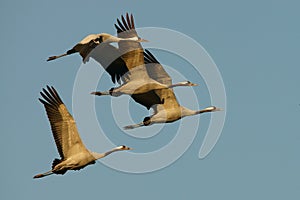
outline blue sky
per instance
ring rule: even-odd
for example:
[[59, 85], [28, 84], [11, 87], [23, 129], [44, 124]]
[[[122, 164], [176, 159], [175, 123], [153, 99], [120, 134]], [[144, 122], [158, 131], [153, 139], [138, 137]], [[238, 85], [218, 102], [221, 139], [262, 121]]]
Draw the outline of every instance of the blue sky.
[[[300, 118], [299, 67], [299, 3], [295, 1], [200, 1], [196, 3], [188, 0], [176, 3], [159, 1], [110, 3], [97, 1], [87, 1], [83, 6], [82, 1], [64, 2], [54, 1], [1, 1], [1, 7], [1, 80], [1, 159], [1, 199], [50, 199], [57, 198], [80, 199], [84, 198], [165, 199], [201, 198], [210, 199], [294, 199], [300, 198], [299, 183]], [[105, 166], [99, 162], [78, 172], [69, 172], [63, 176], [53, 176], [34, 181], [31, 176], [49, 169], [54, 158], [58, 157], [44, 109], [38, 101], [40, 89], [47, 84], [55, 85], [72, 114], [72, 95], [75, 78], [82, 60], [76, 55], [49, 63], [45, 62], [48, 56], [61, 53], [68, 49], [87, 34], [102, 32], [115, 33], [113, 25], [117, 17], [127, 12], [134, 13], [137, 27], [163, 27], [179, 31], [193, 38], [205, 48], [217, 65], [223, 78], [227, 96], [226, 122], [220, 139], [211, 153], [203, 160], [198, 160], [198, 152], [209, 122], [209, 115], [201, 116], [201, 128], [190, 147], [183, 156], [171, 165], [161, 170], [145, 174], [133, 174], [120, 172]], [[110, 116], [111, 108], [103, 105], [110, 105], [110, 98], [102, 98], [95, 101], [98, 118], [104, 122], [104, 129], [113, 132], [110, 137], [113, 141], [135, 146], [137, 150], [141, 152], [155, 149], [164, 145], [173, 137], [179, 122], [166, 126], [158, 137], [139, 140], [126, 135], [101, 113]], [[199, 81], [201, 85], [195, 88], [197, 95], [201, 95], [200, 107], [208, 106], [210, 101], [205, 84], [192, 73], [186, 73], [193, 82]], [[179, 70], [189, 64], [181, 60], [176, 63], [168, 53], [156, 51], [155, 54], [159, 60]], [[139, 121], [147, 112], [131, 103], [130, 107], [134, 120]], [[113, 86], [108, 78], [104, 76], [105, 85], [97, 87], [103, 89]], [[188, 123], [190, 119], [186, 118], [181, 123]], [[151, 130], [156, 127], [150, 127], [144, 130]], [[177, 89], [179, 94], [184, 89]], [[81, 133], [86, 137], [89, 133]]]

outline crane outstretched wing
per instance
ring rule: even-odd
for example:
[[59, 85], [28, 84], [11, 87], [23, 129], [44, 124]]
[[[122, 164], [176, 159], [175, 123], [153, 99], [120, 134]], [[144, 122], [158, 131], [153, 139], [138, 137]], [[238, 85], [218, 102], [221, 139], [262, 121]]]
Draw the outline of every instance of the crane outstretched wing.
[[62, 159], [66, 158], [72, 155], [80, 152], [87, 151], [80, 137], [77, 129], [76, 124], [72, 116], [68, 111], [66, 107], [56, 91], [53, 87], [47, 86], [47, 89], [43, 88], [42, 92], [39, 92], [43, 98], [39, 98], [40, 102], [44, 105], [51, 127], [54, 139], [59, 153]]
[[116, 82], [121, 83], [120, 81], [122, 76], [126, 75], [128, 71], [128, 69], [125, 62], [121, 57], [121, 53], [118, 48], [115, 47], [109, 43], [103, 43], [103, 36], [100, 36], [96, 38], [97, 39], [90, 37], [86, 37], [85, 40], [84, 44], [79, 43], [72, 49], [76, 49], [76, 46], [78, 46], [79, 52], [83, 59], [84, 63], [89, 60], [90, 56], [91, 57], [101, 65], [111, 77], [112, 82], [114, 83]]
[[[145, 49], [144, 54], [144, 58], [146, 66], [146, 67], [149, 77], [161, 83], [166, 85], [170, 85], [172, 84], [172, 80], [168, 73], [165, 71], [163, 67], [159, 62], [149, 50]], [[159, 97], [162, 102], [163, 100], [163, 104], [159, 104], [154, 107], [155, 114], [158, 110], [165, 109], [175, 108], [180, 106], [178, 102], [174, 93], [173, 89], [169, 88], [168, 89], [164, 89], [154, 90], [155, 94]]]
[[166, 85], [170, 85], [172, 84], [172, 80], [168, 73], [165, 71], [163, 67], [159, 62], [149, 50], [145, 49], [144, 54], [144, 59], [146, 66], [147, 72], [150, 78], [151, 78], [161, 83]]
[[[130, 79], [139, 78], [149, 78], [147, 71], [144, 64], [144, 57], [143, 53], [144, 51], [140, 43], [135, 41], [121, 41], [118, 43], [120, 52], [122, 52], [122, 57], [125, 62], [130, 73], [124, 80], [124, 82], [130, 81]], [[117, 24], [114, 25], [117, 31], [118, 37], [122, 38], [139, 37], [135, 29], [135, 24], [134, 19], [132, 14], [130, 15], [126, 12], [126, 19], [122, 14], [121, 20], [117, 19]], [[150, 91], [143, 94], [134, 94], [130, 96], [138, 103], [144, 106], [149, 110], [153, 105], [162, 103], [161, 99], [156, 95], [154, 91]]]
[[[121, 41], [118, 43], [119, 49], [122, 55], [122, 58], [125, 62], [128, 69], [130, 73], [128, 78], [127, 76], [127, 78], [132, 79], [135, 77], [140, 78], [144, 77], [148, 77], [146, 70], [145, 71], [144, 60], [143, 49], [139, 41]], [[127, 12], [126, 15], [126, 19], [122, 14], [121, 18], [121, 22], [118, 18], [117, 20], [117, 24], [115, 24], [115, 27], [117, 31], [117, 36], [120, 38], [130, 38], [134, 37], [139, 38], [137, 33], [135, 29], [135, 24], [134, 19], [132, 13], [130, 16]], [[125, 81], [126, 83], [126, 78]]]
[[[130, 96], [138, 103], [145, 107], [149, 110], [151, 107], [153, 108], [155, 113], [160, 109], [163, 109], [167, 107], [178, 107], [179, 105], [176, 98], [175, 93], [174, 95], [173, 89], [161, 89], [157, 90], [152, 90], [146, 93], [140, 94], [134, 94]], [[144, 56], [144, 60], [147, 71], [149, 77], [163, 84], [167, 85], [171, 85], [172, 81], [170, 77], [159, 62], [150, 51], [145, 49]]]
[[116, 81], [121, 84], [122, 77], [127, 75], [129, 70], [128, 69], [126, 63], [121, 56], [121, 52], [117, 48], [112, 45], [105, 43], [107, 44], [101, 44], [96, 47], [89, 55], [88, 57], [91, 57], [96, 61], [101, 64], [101, 65], [111, 77], [112, 82], [115, 83]]
[[147, 108], [149, 110], [153, 105], [160, 104], [161, 104], [165, 101], [159, 97], [154, 90], [152, 90], [146, 93], [138, 94], [134, 94], [130, 96], [134, 99], [135, 103], [136, 102]]

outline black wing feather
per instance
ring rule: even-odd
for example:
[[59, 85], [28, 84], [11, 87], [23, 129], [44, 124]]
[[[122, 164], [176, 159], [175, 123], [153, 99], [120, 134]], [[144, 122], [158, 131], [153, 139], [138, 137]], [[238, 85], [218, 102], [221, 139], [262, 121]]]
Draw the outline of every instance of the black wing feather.
[[125, 19], [123, 15], [121, 17], [124, 27], [125, 25], [126, 30], [129, 30], [129, 28]]
[[136, 102], [142, 105], [148, 109], [148, 110], [154, 105], [159, 104], [163, 104], [163, 100], [155, 93], [156, 92], [152, 90], [146, 93], [140, 94], [134, 94], [130, 96], [134, 99], [135, 103]]
[[117, 19], [117, 22], [119, 26], [122, 31], [126, 31], [125, 27], [123, 26], [119, 19]]
[[132, 29], [132, 27], [130, 19], [128, 13], [126, 13], [126, 18], [128, 25], [129, 28]]
[[145, 57], [148, 61], [149, 59], [149, 63], [159, 63], [159, 62], [149, 50], [145, 49], [144, 54], [144, 59]]
[[117, 30], [117, 33], [119, 33], [123, 32], [115, 23], [114, 25]]

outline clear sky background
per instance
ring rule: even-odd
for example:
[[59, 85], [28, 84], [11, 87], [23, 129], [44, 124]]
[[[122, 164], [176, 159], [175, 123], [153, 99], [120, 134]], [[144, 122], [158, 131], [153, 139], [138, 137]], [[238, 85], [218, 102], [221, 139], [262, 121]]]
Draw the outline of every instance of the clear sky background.
[[[1, 102], [0, 106], [1, 128], [0, 153], [1, 157], [0, 184], [0, 199], [88, 199], [201, 199], [299, 199], [300, 195], [300, 157], [300, 124], [299, 57], [300, 47], [299, 1], [200, 1], [196, 3], [191, 1], [166, 2], [153, 0], [148, 2], [126, 1], [115, 2], [85, 1], [64, 2], [54, 0], [50, 1], [0, 1], [1, 45]], [[51, 63], [45, 62], [48, 56], [61, 53], [68, 49], [87, 34], [102, 32], [115, 33], [113, 25], [117, 17], [127, 12], [134, 13], [138, 27], [152, 26], [170, 28], [186, 34], [198, 41], [208, 52], [216, 63], [222, 75], [226, 89], [228, 105], [226, 123], [219, 141], [209, 156], [202, 160], [198, 160], [198, 154], [205, 130], [200, 130], [193, 143], [183, 156], [169, 167], [148, 174], [129, 174], [110, 169], [99, 162], [78, 172], [69, 172], [63, 176], [52, 176], [39, 180], [32, 179], [33, 175], [50, 169], [52, 161], [58, 154], [55, 147], [44, 109], [37, 100], [41, 88], [48, 84], [55, 85], [72, 114], [72, 91], [75, 78], [82, 59], [76, 55]], [[167, 134], [159, 135], [161, 139], [155, 137], [148, 140], [139, 140], [123, 135], [119, 137], [127, 144], [150, 150], [157, 149], [150, 145], [168, 141], [172, 137]], [[157, 59], [180, 70], [184, 63], [175, 63], [167, 54], [156, 52]], [[209, 105], [209, 98], [204, 84], [195, 89], [199, 95], [204, 94], [200, 107]], [[133, 118], [138, 122], [147, 112], [131, 104], [132, 113], [137, 112], [141, 116]], [[100, 110], [102, 105], [109, 102], [109, 97], [96, 100], [96, 108]], [[179, 126], [177, 122], [167, 126], [165, 131], [171, 134]], [[201, 117], [203, 129], [207, 128], [209, 121], [209, 114]], [[122, 135], [122, 131], [115, 127], [110, 130]], [[196, 83], [194, 75], [190, 72], [189, 79]], [[107, 86], [101, 86], [101, 90], [113, 85], [107, 81]], [[104, 111], [110, 114], [110, 106]], [[111, 138], [117, 143], [119, 138]], [[111, 121], [107, 120], [108, 126]]]

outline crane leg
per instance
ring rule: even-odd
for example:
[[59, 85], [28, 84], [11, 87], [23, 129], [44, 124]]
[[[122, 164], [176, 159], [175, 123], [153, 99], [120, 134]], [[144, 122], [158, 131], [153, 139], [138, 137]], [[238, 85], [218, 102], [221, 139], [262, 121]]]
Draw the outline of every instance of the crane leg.
[[140, 123], [131, 125], [129, 125], [124, 127], [122, 127], [126, 130], [132, 129], [140, 127], [145, 126], [143, 122]]
[[94, 92], [89, 93], [97, 96], [110, 95], [109, 91], [99, 92], [101, 91], [97, 91], [95, 92]]
[[108, 91], [100, 92], [101, 91], [92, 92], [89, 94], [98, 95], [96, 96], [110, 95], [116, 97], [120, 96], [122, 93], [116, 90], [119, 88], [112, 88]]
[[41, 174], [39, 174], [36, 175], [32, 178], [40, 178], [53, 174], [53, 171], [52, 170]]

